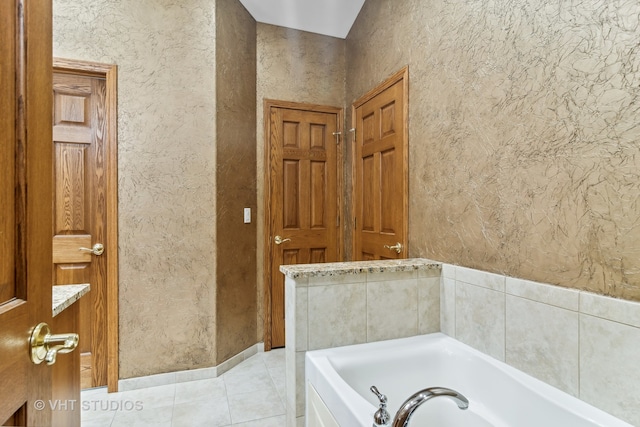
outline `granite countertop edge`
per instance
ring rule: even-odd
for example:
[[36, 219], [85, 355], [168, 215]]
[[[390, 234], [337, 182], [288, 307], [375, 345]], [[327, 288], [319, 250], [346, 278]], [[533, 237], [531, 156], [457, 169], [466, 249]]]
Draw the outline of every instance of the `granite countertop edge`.
[[293, 279], [309, 277], [319, 277], [369, 273], [395, 272], [421, 270], [441, 269], [441, 262], [420, 258], [413, 258], [411, 259], [389, 260], [363, 261], [343, 262], [330, 263], [310, 264], [284, 265], [280, 266], [280, 271], [287, 277]]
[[75, 302], [90, 291], [90, 284], [74, 284], [72, 285], [54, 285], [52, 288], [52, 315], [55, 317], [69, 307]]

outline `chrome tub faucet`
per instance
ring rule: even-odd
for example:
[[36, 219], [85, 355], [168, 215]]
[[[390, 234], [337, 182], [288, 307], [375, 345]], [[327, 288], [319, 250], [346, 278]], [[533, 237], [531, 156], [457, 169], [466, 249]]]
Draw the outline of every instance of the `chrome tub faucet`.
[[455, 401], [458, 407], [462, 410], [466, 410], [469, 405], [468, 399], [461, 394], [451, 389], [440, 387], [433, 387], [419, 391], [407, 399], [401, 406], [394, 418], [392, 427], [408, 427], [410, 419], [416, 409], [429, 400], [435, 397], [445, 396], [450, 398]]
[[[410, 419], [415, 411], [425, 402], [433, 398], [443, 396], [451, 398], [461, 410], [466, 410], [469, 406], [469, 402], [466, 397], [452, 389], [441, 387], [430, 387], [417, 392], [411, 396], [403, 403], [393, 419], [392, 423], [392, 427], [408, 427]], [[374, 385], [370, 389], [378, 398], [380, 402], [378, 411], [374, 415], [374, 422], [373, 427], [386, 426], [390, 419], [390, 415], [386, 410], [387, 399], [385, 395], [381, 394]]]

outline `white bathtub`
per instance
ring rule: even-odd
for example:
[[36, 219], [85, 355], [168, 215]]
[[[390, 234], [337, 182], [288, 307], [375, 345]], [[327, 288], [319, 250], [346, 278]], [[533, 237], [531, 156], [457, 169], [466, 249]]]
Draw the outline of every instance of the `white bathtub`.
[[421, 427], [435, 426], [460, 427], [633, 427], [628, 424], [588, 404], [443, 334], [438, 333], [422, 336], [306, 352], [306, 380], [317, 392], [340, 427], [371, 427], [379, 401], [369, 390], [373, 384], [388, 397], [388, 410], [392, 418], [403, 401], [415, 392], [428, 387], [445, 387], [453, 389], [467, 397], [469, 402], [469, 410], [460, 410], [451, 399], [443, 397], [434, 398], [426, 402], [414, 412], [410, 426]]

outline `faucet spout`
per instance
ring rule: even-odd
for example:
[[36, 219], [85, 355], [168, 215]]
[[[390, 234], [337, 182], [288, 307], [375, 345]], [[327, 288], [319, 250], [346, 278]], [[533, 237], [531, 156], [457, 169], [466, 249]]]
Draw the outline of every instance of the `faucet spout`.
[[448, 397], [455, 401], [458, 407], [462, 410], [466, 410], [469, 406], [469, 402], [467, 398], [454, 390], [442, 387], [433, 387], [419, 391], [407, 399], [401, 406], [394, 418], [392, 427], [408, 427], [409, 421], [415, 410], [427, 401], [435, 397], [443, 396]]

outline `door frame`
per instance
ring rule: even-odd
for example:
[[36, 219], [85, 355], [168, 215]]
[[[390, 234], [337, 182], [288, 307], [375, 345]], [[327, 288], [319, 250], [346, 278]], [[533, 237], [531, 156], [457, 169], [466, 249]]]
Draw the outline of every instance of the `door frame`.
[[[264, 154], [264, 173], [263, 177], [264, 187], [264, 203], [263, 252], [264, 326], [263, 334], [265, 351], [272, 350], [272, 313], [271, 308], [272, 298], [271, 277], [272, 273], [271, 262], [273, 248], [271, 242], [271, 222], [272, 218], [270, 194], [271, 194], [271, 108], [281, 108], [333, 114], [337, 116], [337, 127], [339, 146], [337, 152], [337, 208], [339, 215], [343, 218], [343, 176], [344, 170], [342, 166], [343, 162], [343, 141], [345, 141], [343, 129], [344, 117], [344, 108], [306, 103], [268, 99], [263, 100]], [[339, 260], [343, 258], [343, 248], [344, 228], [343, 224], [339, 222], [337, 247]]]
[[[403, 213], [403, 228], [402, 235], [403, 243], [406, 243], [406, 255], [408, 258], [408, 246], [409, 242], [408, 238], [409, 220], [409, 151], [409, 68], [408, 64], [357, 99], [352, 105], [351, 115], [352, 129], [357, 132], [362, 130], [357, 129], [356, 110], [361, 106], [401, 80], [403, 81], [403, 96], [404, 100], [403, 111], [403, 160], [404, 168], [403, 172], [406, 192], [405, 190], [402, 195]], [[352, 221], [350, 225], [353, 231], [352, 236], [352, 254], [355, 255], [356, 245], [356, 229], [355, 224], [357, 212], [356, 207], [357, 200], [354, 194], [351, 198], [351, 209], [353, 216]], [[356, 172], [357, 160], [355, 154], [355, 146], [357, 142], [356, 135], [353, 135], [352, 141], [353, 141], [351, 172], [352, 182], [352, 192], [356, 190]]]
[[106, 223], [107, 227], [106, 238], [109, 245], [109, 255], [107, 259], [106, 301], [107, 323], [106, 327], [107, 345], [107, 389], [109, 393], [118, 391], [119, 369], [119, 351], [118, 347], [119, 337], [118, 268], [118, 227], [117, 162], [117, 66], [113, 64], [107, 64], [69, 59], [53, 58], [53, 72], [104, 78], [106, 87], [105, 111], [106, 127], [105, 144], [106, 180]]

